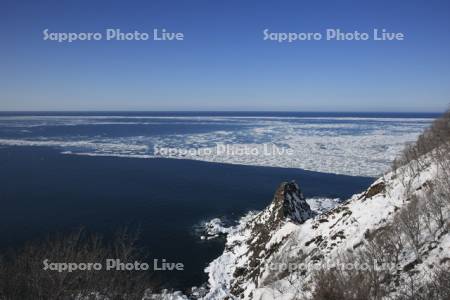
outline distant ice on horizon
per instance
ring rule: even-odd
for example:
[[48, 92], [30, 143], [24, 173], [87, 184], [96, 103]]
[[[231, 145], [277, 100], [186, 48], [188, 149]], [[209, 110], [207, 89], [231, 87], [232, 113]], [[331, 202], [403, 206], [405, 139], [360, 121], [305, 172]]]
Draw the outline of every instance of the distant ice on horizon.
[[[144, 158], [162, 157], [256, 166], [294, 168], [338, 174], [375, 177], [387, 171], [391, 162], [406, 144], [416, 140], [417, 136], [431, 123], [432, 119], [424, 118], [398, 118], [316, 117], [312, 118], [300, 117], [181, 116], [171, 117], [141, 116], [137, 117], [129, 116], [0, 116], [0, 145], [29, 146], [47, 146], [56, 147], [66, 154]], [[217, 154], [217, 144], [227, 145], [236, 150], [244, 148], [259, 149], [260, 155], [239, 155], [223, 153]], [[128, 126], [127, 134], [107, 135], [100, 134], [95, 129], [99, 126], [107, 127], [112, 132], [121, 126]], [[263, 145], [274, 145], [281, 149], [289, 149], [292, 154], [264, 155]], [[162, 149], [199, 150], [194, 153], [188, 151], [167, 155], [155, 154], [155, 148]], [[159, 128], [175, 128], [173, 131], [163, 130], [149, 134], [142, 134], [142, 128], [154, 129], [156, 125]], [[181, 133], [176, 128], [190, 128], [195, 126], [200, 127], [205, 130]], [[60, 134], [54, 133], [48, 134], [46, 130], [53, 127], [60, 127]], [[92, 133], [84, 131], [77, 132], [77, 128], [87, 127], [93, 128]], [[67, 134], [65, 129], [70, 127], [72, 134]], [[135, 132], [134, 127], [141, 130]]]

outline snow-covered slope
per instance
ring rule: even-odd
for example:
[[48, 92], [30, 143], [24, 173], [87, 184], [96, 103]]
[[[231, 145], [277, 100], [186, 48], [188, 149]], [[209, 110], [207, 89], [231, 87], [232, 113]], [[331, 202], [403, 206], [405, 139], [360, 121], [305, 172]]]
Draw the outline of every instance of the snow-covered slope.
[[[420, 172], [415, 173], [411, 172], [411, 163], [395, 172], [389, 173], [375, 181], [365, 192], [355, 195], [327, 212], [316, 215], [309, 207], [295, 183], [283, 183], [278, 189], [271, 205], [258, 214], [248, 216], [228, 233], [226, 248], [223, 254], [208, 266], [210, 291], [205, 299], [241, 298], [246, 299], [299, 299], [310, 296], [314, 287], [314, 270], [338, 263], [343, 256], [364, 250], [368, 253], [374, 249], [374, 236], [384, 231], [391, 231], [389, 237], [396, 236], [401, 240], [403, 233], [395, 233], [395, 228], [406, 224], [406, 217], [400, 215], [414, 199], [421, 199], [431, 191], [438, 169], [435, 163], [425, 159], [426, 163], [421, 165]], [[442, 210], [445, 223], [432, 230], [430, 225], [418, 223], [419, 229], [420, 249], [415, 249], [410, 243], [402, 242], [397, 252], [395, 264], [390, 267], [394, 278], [384, 283], [389, 294], [394, 295], [399, 292], [404, 282], [414, 276], [423, 280], [432, 280], [427, 275], [432, 268], [444, 266], [450, 261], [450, 237], [448, 231], [449, 224], [448, 219], [448, 206]]]
[[[299, 224], [314, 216], [314, 212], [310, 208], [299, 188], [295, 182], [281, 184], [275, 194], [274, 199], [267, 209], [255, 215], [253, 213], [243, 218], [238, 226], [228, 234], [226, 249], [223, 255], [211, 263], [208, 269], [210, 276], [209, 282], [212, 287], [207, 297], [213, 299], [222, 299], [231, 293], [238, 294], [242, 292], [242, 288], [240, 284], [246, 284], [247, 282], [251, 285], [261, 274], [264, 269], [260, 264], [261, 258], [270, 256], [277, 248], [281, 241], [276, 240], [278, 235], [284, 235], [284, 231], [279, 229], [285, 224]], [[233, 278], [239, 281], [231, 284]]]

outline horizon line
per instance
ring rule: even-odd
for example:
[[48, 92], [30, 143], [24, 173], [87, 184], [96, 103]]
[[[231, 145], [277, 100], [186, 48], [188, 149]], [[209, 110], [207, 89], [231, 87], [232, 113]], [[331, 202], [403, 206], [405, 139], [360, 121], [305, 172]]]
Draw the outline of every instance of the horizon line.
[[413, 111], [403, 110], [405, 111], [397, 110], [263, 110], [251, 109], [241, 110], [225, 109], [209, 110], [195, 109], [175, 109], [171, 110], [165, 109], [144, 109], [140, 110], [136, 109], [107, 109], [103, 110], [95, 109], [88, 109], [74, 110], [68, 109], [36, 110], [30, 109], [32, 110], [0, 110], [0, 113], [87, 113], [92, 112], [113, 113], [117, 112], [128, 113], [151, 113], [155, 112], [164, 113], [164, 112], [185, 113], [199, 112], [206, 113], [218, 113], [222, 112], [233, 113], [233, 112], [238, 113], [252, 112], [259, 113], [331, 113], [360, 113], [364, 114], [371, 113], [402, 113], [406, 114], [410, 113], [427, 114], [442, 114], [447, 110], [439, 111]]

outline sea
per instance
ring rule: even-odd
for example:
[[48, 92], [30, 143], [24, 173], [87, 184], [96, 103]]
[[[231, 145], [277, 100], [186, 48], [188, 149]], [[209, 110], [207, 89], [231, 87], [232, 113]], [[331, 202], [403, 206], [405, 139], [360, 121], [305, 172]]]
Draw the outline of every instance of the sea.
[[[184, 271], [158, 271], [157, 275], [164, 287], [179, 290], [201, 285], [207, 281], [206, 266], [223, 252], [224, 238], [202, 239], [198, 232], [199, 225], [217, 217], [231, 224], [249, 212], [261, 210], [271, 202], [274, 192], [281, 182], [296, 180], [307, 199], [345, 199], [366, 189], [375, 178], [388, 170], [391, 162], [406, 144], [413, 142], [438, 115], [431, 113], [359, 113], [251, 112], [0, 112], [0, 250], [19, 247], [28, 241], [42, 239], [50, 234], [70, 232], [81, 227], [109, 236], [121, 228], [127, 227], [139, 231], [139, 246], [143, 247], [150, 258], [183, 263]], [[269, 153], [263, 149], [277, 149]]]

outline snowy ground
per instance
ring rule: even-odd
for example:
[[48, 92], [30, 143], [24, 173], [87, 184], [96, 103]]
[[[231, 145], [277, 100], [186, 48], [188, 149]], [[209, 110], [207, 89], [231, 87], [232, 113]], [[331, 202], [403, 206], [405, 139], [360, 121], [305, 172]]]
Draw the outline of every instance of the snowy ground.
[[[200, 239], [204, 240], [208, 240], [224, 236], [235, 230], [234, 226], [239, 226], [239, 224], [246, 220], [250, 219], [258, 213], [257, 211], [251, 211], [238, 221], [232, 221], [225, 217], [219, 218], [213, 218], [207, 221], [203, 221], [198, 224], [194, 226], [194, 232]], [[338, 198], [328, 198], [317, 197], [305, 199], [312, 210], [318, 214], [323, 213], [332, 209], [338, 205], [342, 201]]]
[[[330, 199], [323, 201], [307, 201], [316, 210], [323, 209], [327, 211], [299, 225], [291, 222], [287, 222], [271, 235], [270, 241], [265, 245], [266, 249], [271, 249], [271, 245], [277, 245], [274, 252], [268, 257], [264, 257], [261, 266], [279, 266], [281, 262], [288, 265], [298, 265], [299, 252], [303, 254], [301, 264], [311, 267], [318, 264], [316, 259], [318, 250], [322, 258], [321, 264], [333, 264], [341, 254], [350, 249], [354, 249], [364, 244], [366, 232], [373, 232], [392, 223], [397, 211], [407, 202], [407, 188], [419, 197], [427, 192], [427, 183], [433, 180], [437, 173], [436, 165], [431, 164], [424, 169], [419, 176], [409, 177], [408, 166], [399, 171], [405, 176], [389, 173], [377, 180], [367, 191], [375, 191], [377, 186], [386, 186], [380, 190], [371, 194], [367, 192], [356, 195], [337, 206], [333, 205], [339, 200]], [[221, 299], [228, 296], [234, 299], [230, 292], [230, 286], [235, 282], [242, 282], [241, 286], [244, 299], [295, 299], [300, 290], [308, 293], [307, 287], [311, 280], [311, 268], [305, 273], [295, 271], [286, 277], [283, 269], [264, 268], [264, 272], [258, 277], [258, 287], [253, 280], [241, 281], [234, 277], [237, 269], [249, 265], [250, 256], [254, 255], [250, 250], [249, 246], [255, 240], [247, 220], [243, 220], [235, 228], [228, 233], [227, 246], [223, 254], [208, 266], [210, 291], [204, 299]], [[426, 273], [429, 265], [437, 265], [443, 261], [448, 260], [450, 237], [449, 233], [440, 235], [436, 241], [434, 236], [428, 236], [428, 230], [422, 230], [423, 240], [433, 242], [426, 242], [422, 249], [433, 249], [421, 259], [425, 261], [414, 268], [420, 278], [427, 278]], [[402, 270], [414, 260], [414, 250], [406, 243], [399, 257], [399, 263], [395, 267]], [[401, 273], [401, 280], [407, 281], [408, 277], [406, 273]], [[270, 213], [270, 206], [261, 213]], [[330, 209], [325, 208], [319, 204], [324, 202]], [[403, 180], [410, 180], [410, 185], [405, 185]], [[274, 282], [273, 278], [283, 278]], [[433, 243], [438, 247], [430, 247]]]

